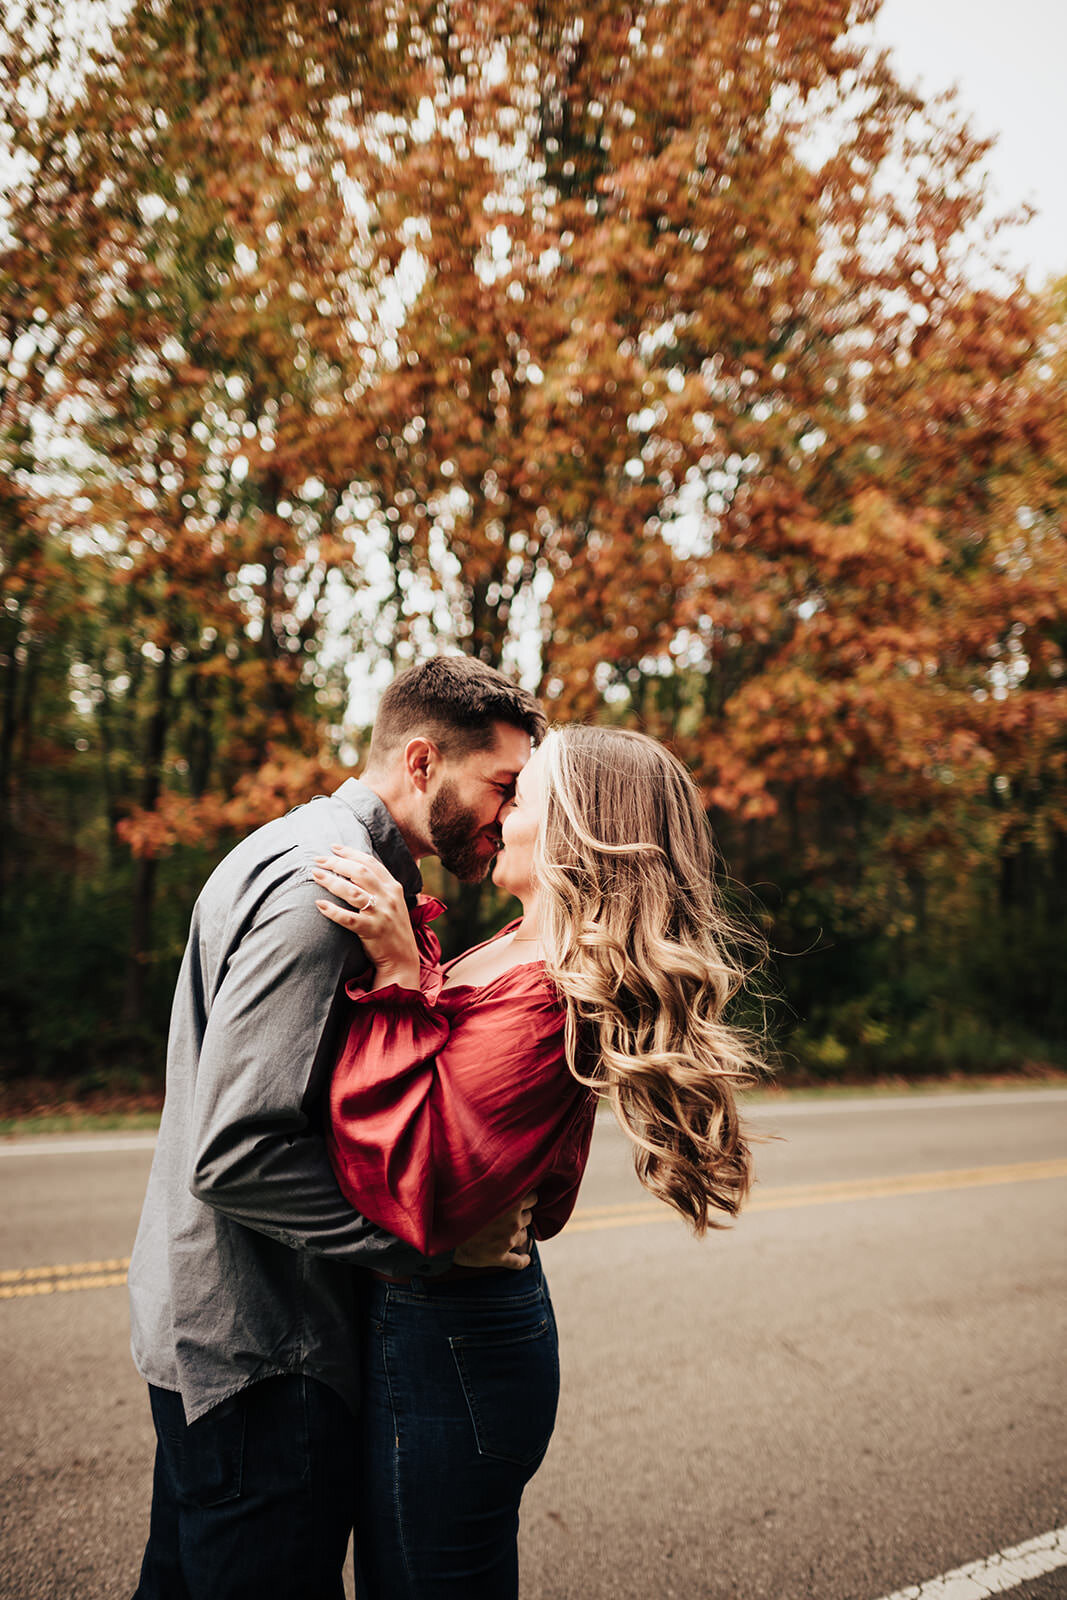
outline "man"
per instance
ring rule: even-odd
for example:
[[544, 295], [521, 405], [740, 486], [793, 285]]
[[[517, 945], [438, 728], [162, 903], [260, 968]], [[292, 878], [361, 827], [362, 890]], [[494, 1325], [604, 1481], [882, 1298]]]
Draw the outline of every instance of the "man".
[[421, 886], [416, 860], [432, 853], [465, 880], [482, 878], [499, 846], [500, 815], [545, 721], [535, 700], [493, 670], [469, 658], [437, 657], [400, 675], [382, 698], [365, 775], [255, 831], [216, 868], [197, 902], [176, 992], [168, 1047], [166, 1105], [130, 1271], [132, 1350], [149, 1387], [157, 1441], [151, 1525], [136, 1600], [338, 1600], [355, 1495], [352, 1415], [358, 1396], [354, 1266], [403, 1277], [466, 1265], [522, 1265], [527, 1213], [517, 1207], [461, 1250], [430, 1262], [351, 1210], [337, 1188], [325, 1151], [321, 1108], [344, 1011], [343, 983], [366, 964], [357, 940], [316, 911], [315, 860], [339, 842], [373, 853], [400, 883], [411, 907]]

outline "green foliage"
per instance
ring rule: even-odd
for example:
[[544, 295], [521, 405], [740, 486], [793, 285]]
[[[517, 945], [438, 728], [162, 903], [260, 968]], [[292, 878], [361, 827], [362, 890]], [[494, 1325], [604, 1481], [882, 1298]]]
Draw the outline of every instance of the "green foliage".
[[[949, 925], [933, 917], [923, 933], [873, 934], [864, 939], [826, 939], [826, 948], [778, 962], [796, 1024], [782, 1039], [782, 1076], [833, 1082], [892, 1076], [923, 1078], [943, 1073], [986, 1074], [1067, 1065], [1067, 1005], [1059, 977], [1067, 935], [1067, 918], [1061, 908], [1042, 919], [1033, 913], [991, 915], [987, 895], [975, 892], [971, 919]], [[925, 885], [932, 898], [955, 885], [933, 881]]]
[[125, 975], [129, 953], [133, 866], [128, 862], [92, 878], [51, 874], [34, 875], [0, 928], [0, 1013], [5, 1021], [0, 1037], [0, 1079], [30, 1076], [69, 1079], [84, 1091], [116, 1085], [127, 1076], [133, 1085], [145, 1071], [160, 1080], [170, 1004], [193, 901], [215, 860], [201, 852], [182, 852], [166, 863], [152, 946], [145, 961], [145, 1013], [131, 1024], [123, 1009]]

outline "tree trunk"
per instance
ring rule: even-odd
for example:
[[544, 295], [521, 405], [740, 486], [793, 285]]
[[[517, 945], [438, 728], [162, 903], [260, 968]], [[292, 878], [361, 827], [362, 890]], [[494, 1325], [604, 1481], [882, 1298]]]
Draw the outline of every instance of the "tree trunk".
[[[154, 857], [139, 857], [136, 863], [131, 910], [131, 937], [122, 1010], [122, 1021], [129, 1029], [139, 1029], [145, 1022], [146, 979], [151, 947], [152, 924], [158, 864]], [[143, 784], [140, 802], [143, 809], [152, 810], [157, 806], [162, 786], [162, 769], [171, 709], [172, 650], [168, 644], [158, 669], [155, 707], [149, 724]]]
[[7, 856], [9, 847], [14, 844], [13, 833], [14, 818], [12, 804], [14, 747], [18, 677], [17, 636], [11, 639], [4, 665], [4, 687], [0, 728], [0, 909], [4, 904], [7, 881]]

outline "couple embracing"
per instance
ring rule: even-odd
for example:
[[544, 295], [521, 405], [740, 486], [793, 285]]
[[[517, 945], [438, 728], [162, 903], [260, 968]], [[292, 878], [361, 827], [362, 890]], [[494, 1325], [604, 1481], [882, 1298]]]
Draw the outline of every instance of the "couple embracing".
[[[509, 1600], [516, 1595], [519, 1498], [549, 1445], [559, 1388], [555, 1323], [535, 1244], [562, 1229], [576, 1202], [599, 1098], [605, 1098], [632, 1142], [639, 1179], [700, 1231], [739, 1210], [751, 1175], [734, 1093], [760, 1066], [752, 1043], [722, 1017], [742, 977], [713, 884], [713, 847], [696, 787], [665, 747], [639, 734], [587, 727], [546, 728], [537, 701], [489, 667], [464, 657], [437, 657], [398, 676], [379, 707], [365, 775], [257, 830], [220, 863], [198, 900], [174, 1000], [163, 1119], [130, 1271], [133, 1358], [148, 1383], [157, 1441], [150, 1532], [135, 1600], [342, 1600], [342, 1562], [352, 1528], [360, 1600]], [[521, 918], [445, 966], [429, 923], [444, 908], [422, 894], [417, 860], [432, 854], [468, 882], [486, 875], [521, 903]]]

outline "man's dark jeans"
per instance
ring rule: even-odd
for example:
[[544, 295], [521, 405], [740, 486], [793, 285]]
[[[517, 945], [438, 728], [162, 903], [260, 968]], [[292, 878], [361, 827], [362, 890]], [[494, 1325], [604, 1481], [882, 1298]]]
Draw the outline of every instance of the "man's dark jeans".
[[342, 1572], [355, 1502], [355, 1426], [347, 1406], [331, 1388], [301, 1374], [265, 1378], [215, 1407], [191, 1426], [186, 1424], [180, 1394], [149, 1388], [157, 1441], [150, 1533], [135, 1600], [343, 1600]]

